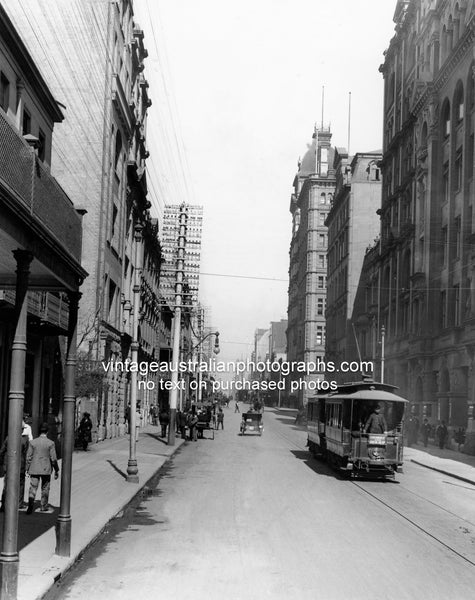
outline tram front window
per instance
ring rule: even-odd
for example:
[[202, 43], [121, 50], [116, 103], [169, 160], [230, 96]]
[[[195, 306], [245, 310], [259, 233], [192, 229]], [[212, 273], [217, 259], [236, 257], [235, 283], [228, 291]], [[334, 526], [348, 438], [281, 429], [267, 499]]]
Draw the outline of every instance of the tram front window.
[[354, 400], [353, 407], [352, 431], [364, 431], [366, 423], [377, 406], [379, 405], [380, 409], [379, 413], [383, 416], [386, 423], [388, 432], [393, 432], [400, 430], [404, 411], [404, 403], [394, 401], [360, 400]]

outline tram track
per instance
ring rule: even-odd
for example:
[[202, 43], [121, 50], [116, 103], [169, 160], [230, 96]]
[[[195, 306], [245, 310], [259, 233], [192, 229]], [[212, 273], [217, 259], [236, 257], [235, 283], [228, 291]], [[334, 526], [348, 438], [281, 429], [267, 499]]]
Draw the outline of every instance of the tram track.
[[[456, 556], [460, 558], [466, 563], [475, 567], [475, 559], [473, 560], [442, 539], [436, 534], [432, 533], [429, 529], [406, 514], [375, 493], [369, 490], [360, 482], [356, 480], [346, 480], [342, 478], [341, 481], [345, 485], [354, 487], [395, 514], [416, 529]], [[408, 494], [417, 498], [420, 502], [429, 504], [433, 508], [446, 514], [452, 518], [457, 519], [475, 528], [475, 524], [463, 518], [439, 504], [413, 491], [399, 482], [398, 487]], [[308, 451], [307, 447], [296, 442], [293, 438], [281, 431], [272, 431], [277, 435], [283, 439], [291, 446], [300, 451]], [[318, 460], [312, 457], [309, 452], [309, 459]], [[334, 476], [338, 477], [337, 472]]]
[[[401, 518], [426, 535], [469, 564], [475, 567], [475, 562], [470, 559], [460, 552], [429, 531], [424, 526], [420, 525], [384, 500], [364, 487], [358, 481], [350, 481], [348, 482], [344, 482], [356, 487], [361, 491], [369, 496], [396, 514]], [[440, 509], [459, 518], [458, 516], [428, 500], [416, 494], [419, 498], [436, 506]], [[411, 491], [404, 487], [405, 491]]]

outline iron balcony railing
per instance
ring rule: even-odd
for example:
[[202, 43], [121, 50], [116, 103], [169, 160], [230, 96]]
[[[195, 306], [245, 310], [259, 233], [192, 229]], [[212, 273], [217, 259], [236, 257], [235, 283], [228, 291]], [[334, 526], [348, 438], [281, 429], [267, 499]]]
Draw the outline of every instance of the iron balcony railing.
[[7, 198], [20, 217], [26, 212], [51, 236], [79, 263], [81, 262], [82, 227], [80, 217], [77, 213], [71, 200], [38, 158], [34, 151], [9, 122], [4, 113], [0, 110], [0, 190], [6, 193]]
[[[28, 314], [37, 317], [42, 323], [58, 327], [66, 332], [68, 331], [69, 303], [65, 294], [40, 291], [30, 291], [28, 293]], [[4, 303], [13, 307], [15, 304], [15, 290], [0, 290], [0, 306]]]

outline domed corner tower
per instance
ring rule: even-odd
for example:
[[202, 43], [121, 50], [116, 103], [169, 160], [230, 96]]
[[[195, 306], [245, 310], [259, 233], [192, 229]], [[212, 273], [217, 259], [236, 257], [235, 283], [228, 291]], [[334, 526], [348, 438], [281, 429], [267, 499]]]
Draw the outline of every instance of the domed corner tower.
[[[312, 139], [303, 158], [298, 162], [298, 170], [294, 178], [290, 206], [292, 217], [292, 236], [290, 249], [288, 320], [287, 338], [288, 360], [307, 363], [323, 361], [325, 349], [325, 323], [327, 254], [327, 229], [325, 223], [333, 198], [335, 187], [335, 176], [333, 166], [334, 150], [331, 146], [331, 129], [323, 127], [319, 128], [315, 127]], [[324, 373], [318, 371], [307, 375], [297, 372], [290, 376], [288, 393], [299, 407], [305, 406], [309, 397], [314, 397], [318, 380], [324, 379]]]

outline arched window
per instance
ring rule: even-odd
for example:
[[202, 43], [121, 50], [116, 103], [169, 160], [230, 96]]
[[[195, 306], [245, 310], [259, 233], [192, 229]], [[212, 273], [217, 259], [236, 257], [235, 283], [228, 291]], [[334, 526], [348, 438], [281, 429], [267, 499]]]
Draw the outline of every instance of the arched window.
[[454, 103], [453, 101], [454, 109], [454, 119], [456, 123], [460, 123], [464, 117], [464, 90], [463, 85], [460, 80], [457, 84], [456, 89], [454, 95]]
[[460, 22], [461, 16], [458, 2], [455, 6], [454, 17], [454, 22], [453, 20], [454, 27], [453, 40], [455, 45], [457, 44], [460, 38], [461, 28], [461, 20]]
[[381, 177], [380, 176], [380, 169], [377, 164], [377, 161], [373, 161], [375, 160], [369, 162], [366, 172], [368, 173], [368, 180], [371, 181], [380, 181]]
[[451, 127], [450, 110], [450, 102], [446, 99], [443, 105], [441, 116], [442, 133], [445, 138], [449, 136]]
[[447, 44], [446, 51], [447, 49], [447, 54], [451, 52], [453, 48], [453, 42], [454, 28], [452, 15], [450, 15], [449, 18], [447, 28]]
[[446, 26], [444, 25], [442, 30], [441, 41], [441, 60], [440, 64], [442, 65], [444, 62], [447, 56], [448, 51], [447, 49], [448, 45], [448, 41], [447, 30]]

